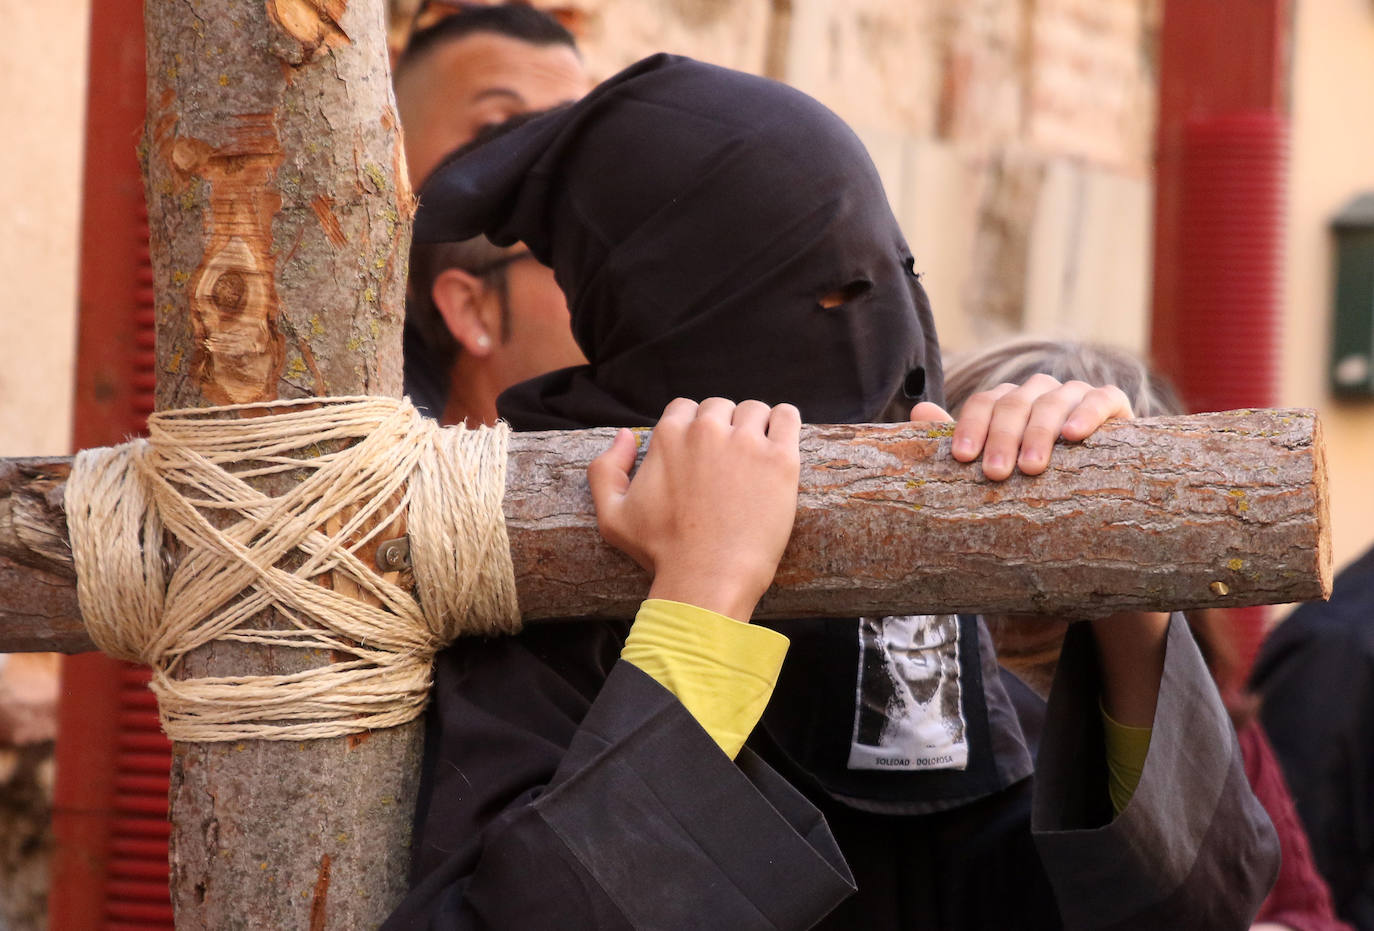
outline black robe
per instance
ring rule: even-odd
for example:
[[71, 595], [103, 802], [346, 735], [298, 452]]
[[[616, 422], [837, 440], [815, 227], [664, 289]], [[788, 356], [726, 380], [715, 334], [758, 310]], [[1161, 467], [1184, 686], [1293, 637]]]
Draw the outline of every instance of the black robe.
[[1316, 864], [1330, 886], [1337, 914], [1364, 931], [1374, 931], [1374, 552], [1373, 548], [1338, 574], [1330, 601], [1302, 604], [1265, 640], [1253, 672], [1251, 686], [1263, 696], [1261, 716], [1308, 836]]
[[917, 816], [858, 810], [814, 786], [795, 787], [762, 757], [790, 766], [763, 727], [732, 763], [670, 693], [617, 655], [628, 625], [606, 622], [545, 623], [513, 638], [458, 644], [440, 657], [415, 829], [412, 891], [385, 927], [392, 929], [810, 928], [1247, 928], [1277, 872], [1277, 840], [1245, 780], [1234, 732], [1184, 622], [1174, 617], [1149, 756], [1132, 801], [1113, 821], [1107, 796], [1094, 649], [1084, 624], [1071, 629], [1048, 709], [1017, 681], [995, 674], [996, 686], [1031, 742], [1042, 728], [1036, 773], [971, 802]]

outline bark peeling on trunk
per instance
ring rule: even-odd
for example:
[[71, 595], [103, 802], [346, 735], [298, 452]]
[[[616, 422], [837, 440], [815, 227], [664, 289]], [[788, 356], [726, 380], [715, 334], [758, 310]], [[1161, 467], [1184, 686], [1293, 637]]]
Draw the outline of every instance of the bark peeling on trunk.
[[149, 121], [144, 144], [158, 309], [158, 374], [172, 384], [158, 389], [161, 404], [175, 407], [332, 394], [399, 394], [405, 260], [413, 201], [405, 180], [400, 140], [381, 41], [381, 10], [360, 4], [290, 2], [176, 3], [159, 0], [148, 5]]
[[[387, 70], [383, 5], [337, 0], [152, 0], [146, 6], [149, 117], [143, 145], [157, 304], [158, 408], [163, 409], [327, 395], [399, 395], [405, 264], [413, 209]], [[330, 740], [305, 743], [178, 744], [174, 749], [172, 780], [172, 891], [179, 927], [285, 927], [362, 928], [377, 925], [404, 888], [411, 802], [419, 768], [419, 727], [411, 724], [362, 741]], [[184, 672], [198, 676], [286, 673], [328, 662], [329, 657], [248, 645], [213, 644], [189, 656]]]

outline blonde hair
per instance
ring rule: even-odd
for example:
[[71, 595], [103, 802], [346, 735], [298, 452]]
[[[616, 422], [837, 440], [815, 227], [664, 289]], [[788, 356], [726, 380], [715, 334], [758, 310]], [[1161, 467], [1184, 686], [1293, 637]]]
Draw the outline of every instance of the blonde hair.
[[1136, 416], [1148, 417], [1182, 413], [1183, 407], [1174, 388], [1167, 380], [1152, 371], [1145, 361], [1127, 350], [1099, 344], [1037, 338], [1018, 338], [989, 348], [953, 358], [945, 377], [945, 394], [948, 409], [955, 415], [971, 395], [1005, 383], [1022, 384], [1035, 374], [1048, 374], [1063, 382], [1078, 380], [1095, 386], [1115, 385], [1124, 391]]

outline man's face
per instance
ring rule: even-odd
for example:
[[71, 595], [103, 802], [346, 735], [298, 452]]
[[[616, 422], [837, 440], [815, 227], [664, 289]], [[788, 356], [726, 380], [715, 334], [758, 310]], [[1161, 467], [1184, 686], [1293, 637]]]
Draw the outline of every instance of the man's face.
[[[578, 54], [565, 45], [540, 46], [497, 34], [478, 33], [441, 45], [397, 78], [396, 95], [404, 133], [408, 173], [416, 190], [445, 156], [477, 135], [484, 128], [525, 112], [546, 109], [578, 99], [591, 88]], [[495, 394], [516, 383], [559, 368], [586, 362], [571, 335], [569, 314], [564, 296], [554, 280], [552, 271], [528, 256], [505, 267], [509, 325], [491, 329], [491, 351], [480, 358], [460, 359], [460, 365], [482, 365], [484, 373], [481, 383], [491, 397], [467, 399], [481, 411], [494, 410]]]
[[587, 360], [572, 338], [569, 314], [565, 296], [555, 281], [553, 271], [527, 255], [505, 267], [507, 301], [510, 311], [509, 324], [488, 357], [498, 390], [560, 368], [584, 364]]
[[444, 156], [472, 139], [481, 129], [525, 112], [545, 109], [580, 98], [589, 90], [590, 82], [576, 53], [565, 45], [539, 46], [498, 34], [476, 33], [438, 46], [397, 78], [396, 91], [399, 113], [404, 132], [408, 171], [413, 188], [418, 189]]

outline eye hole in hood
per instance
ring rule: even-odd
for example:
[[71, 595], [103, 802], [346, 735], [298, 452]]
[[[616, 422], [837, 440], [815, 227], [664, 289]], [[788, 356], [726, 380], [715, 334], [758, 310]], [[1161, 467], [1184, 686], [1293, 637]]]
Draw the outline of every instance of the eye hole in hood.
[[909, 371], [903, 382], [903, 394], [909, 401], [923, 400], [926, 390], [926, 371], [924, 366], [917, 366]]
[[821, 307], [831, 309], [850, 302], [870, 292], [873, 287], [873, 282], [866, 279], [856, 279], [821, 296], [818, 301]]

